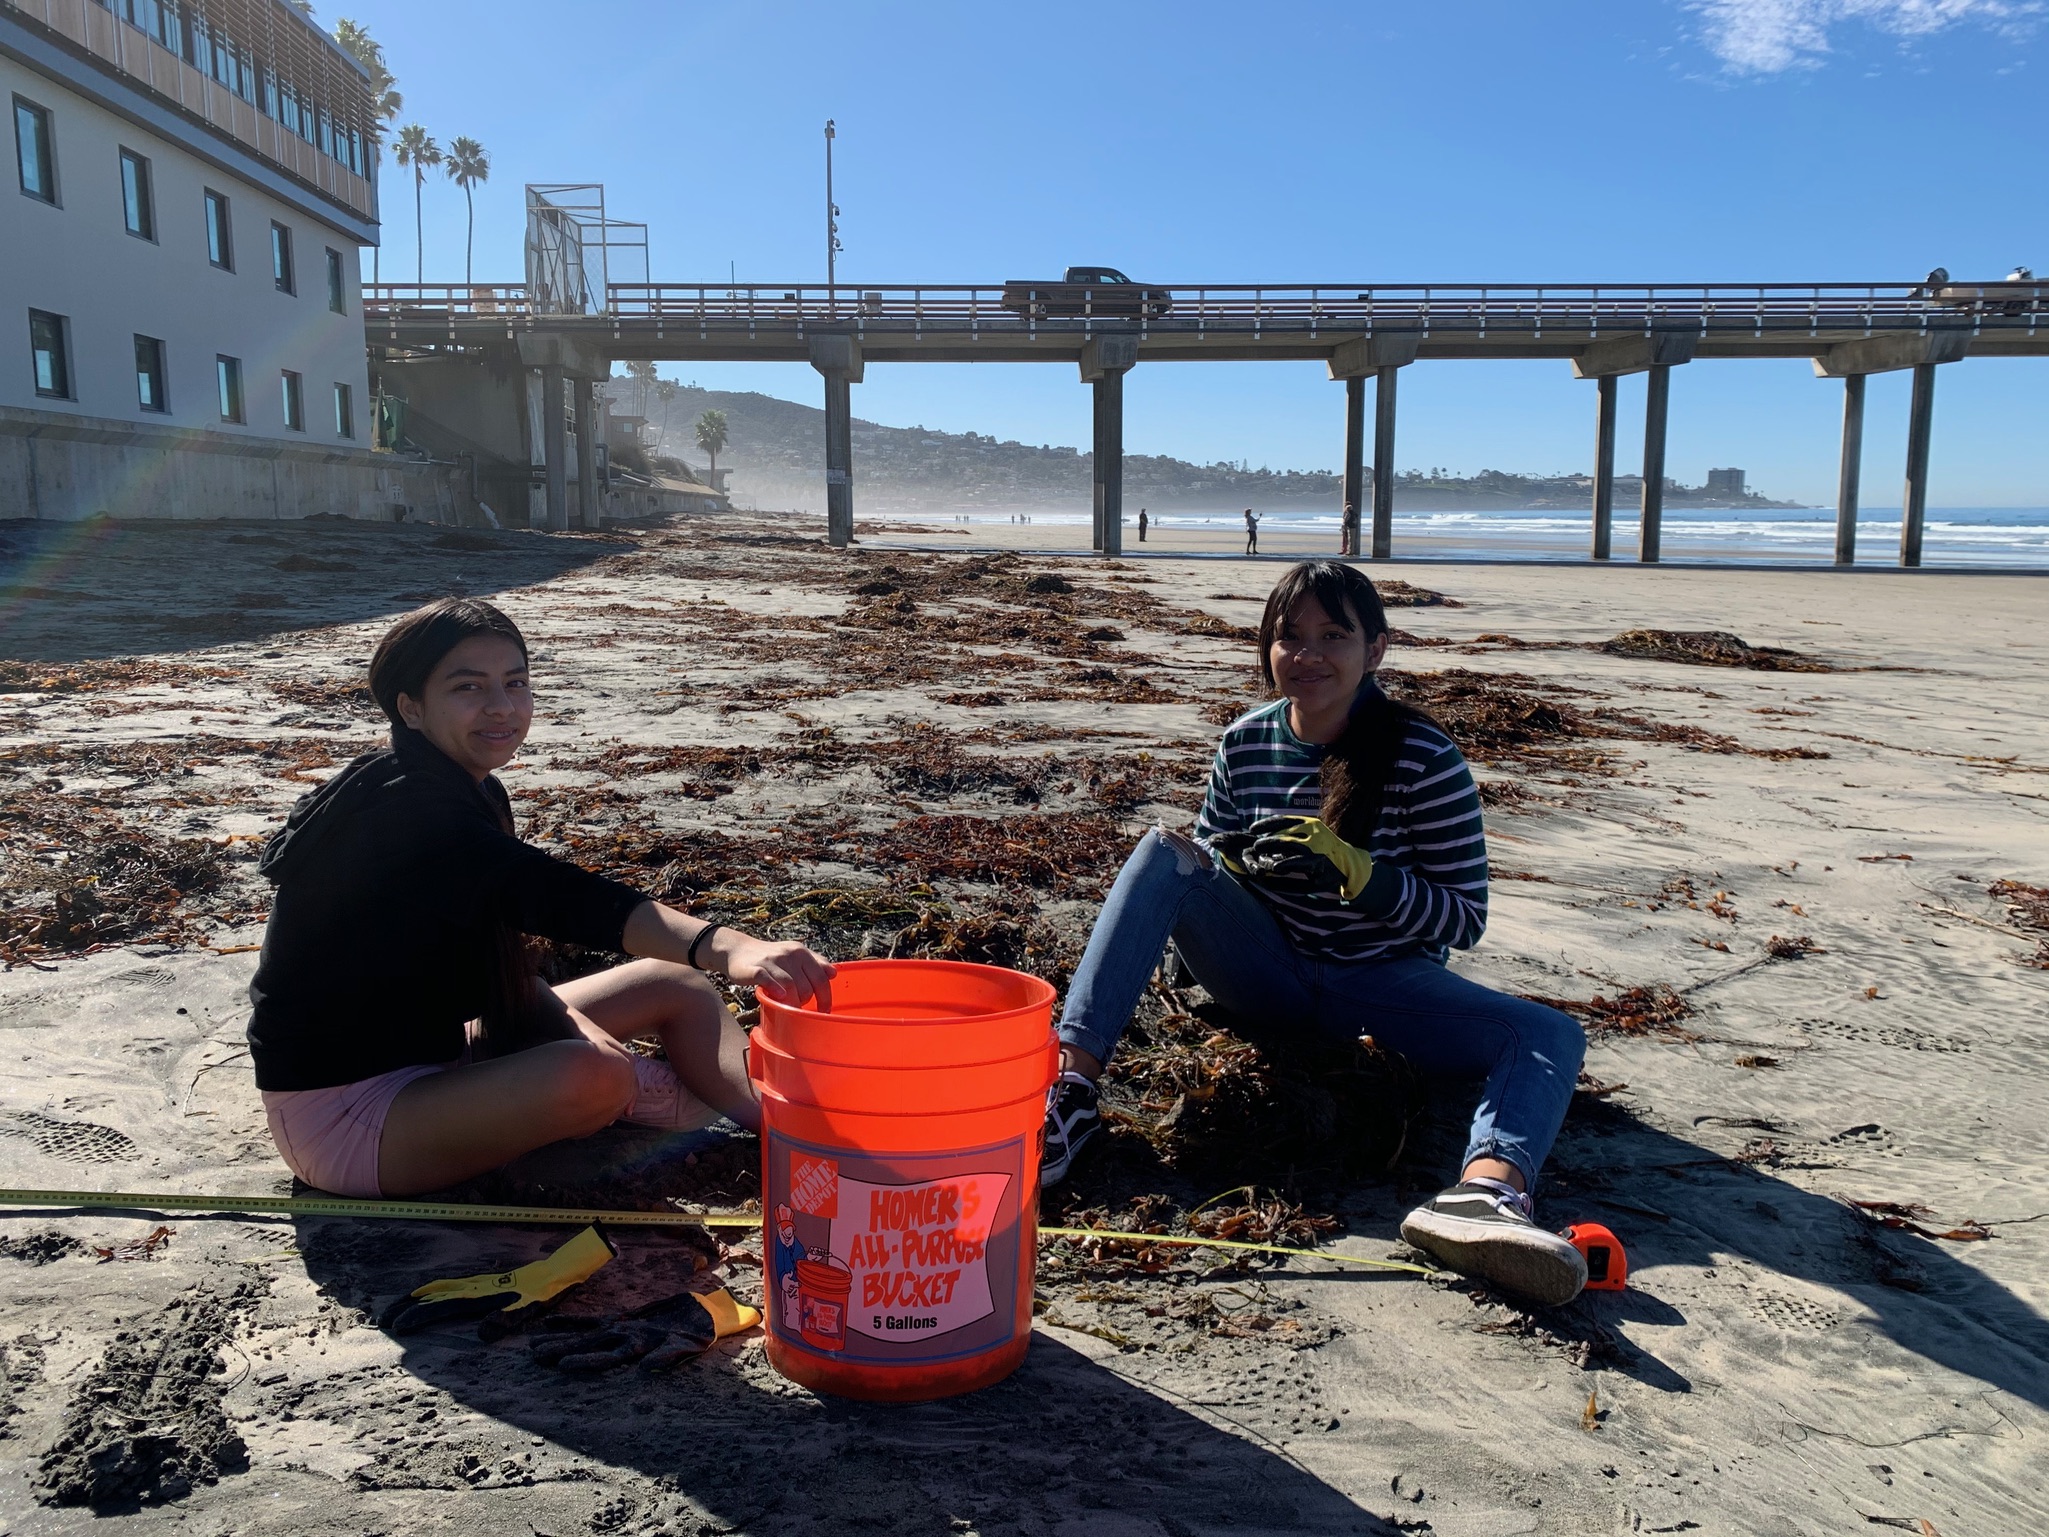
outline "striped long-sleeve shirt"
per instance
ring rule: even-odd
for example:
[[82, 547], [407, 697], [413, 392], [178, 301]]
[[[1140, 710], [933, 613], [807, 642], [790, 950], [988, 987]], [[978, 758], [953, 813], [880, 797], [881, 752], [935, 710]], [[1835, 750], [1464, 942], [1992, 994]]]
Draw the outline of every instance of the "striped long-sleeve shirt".
[[[1274, 889], [1247, 878], [1299, 950], [1324, 960], [1360, 961], [1420, 952], [1442, 960], [1447, 949], [1473, 947], [1486, 927], [1487, 858], [1480, 802], [1472, 776], [1455, 742], [1434, 726], [1410, 722], [1367, 849], [1375, 865], [1366, 889], [1349, 904], [1338, 895]], [[1243, 831], [1262, 818], [1281, 815], [1318, 816], [1325, 747], [1301, 741], [1288, 725], [1286, 701], [1277, 701], [1243, 716], [1225, 731], [1194, 833], [1204, 843], [1221, 833]]]

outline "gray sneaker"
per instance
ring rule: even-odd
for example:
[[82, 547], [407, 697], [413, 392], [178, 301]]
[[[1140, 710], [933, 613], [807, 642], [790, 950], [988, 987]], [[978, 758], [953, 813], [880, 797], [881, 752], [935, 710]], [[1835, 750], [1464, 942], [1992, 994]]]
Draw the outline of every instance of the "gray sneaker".
[[1077, 1155], [1101, 1127], [1097, 1087], [1091, 1080], [1075, 1072], [1063, 1072], [1049, 1093], [1040, 1172], [1040, 1188], [1050, 1188], [1065, 1179]]
[[1532, 1219], [1533, 1204], [1528, 1196], [1494, 1181], [1461, 1183], [1410, 1212], [1400, 1225], [1404, 1241], [1453, 1270], [1489, 1282], [1540, 1306], [1560, 1306], [1576, 1298], [1587, 1282], [1586, 1260], [1567, 1239], [1538, 1227]]

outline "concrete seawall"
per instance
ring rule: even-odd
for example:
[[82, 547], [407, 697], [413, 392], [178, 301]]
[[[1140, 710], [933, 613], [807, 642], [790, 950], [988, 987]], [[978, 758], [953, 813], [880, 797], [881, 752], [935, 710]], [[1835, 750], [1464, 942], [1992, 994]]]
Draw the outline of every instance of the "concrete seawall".
[[0, 518], [69, 522], [104, 515], [120, 519], [289, 519], [326, 515], [373, 521], [466, 522], [469, 500], [465, 478], [455, 466], [425, 464], [367, 450], [286, 442], [0, 406]]

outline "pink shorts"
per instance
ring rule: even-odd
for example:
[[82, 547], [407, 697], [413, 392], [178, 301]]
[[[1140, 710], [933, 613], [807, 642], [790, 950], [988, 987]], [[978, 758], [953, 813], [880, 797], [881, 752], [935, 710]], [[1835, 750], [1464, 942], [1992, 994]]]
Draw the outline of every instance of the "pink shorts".
[[261, 1095], [272, 1136], [288, 1168], [303, 1181], [321, 1190], [348, 1197], [379, 1198], [383, 1193], [379, 1179], [379, 1153], [383, 1128], [392, 1103], [405, 1085], [455, 1066], [461, 1059], [446, 1064], [411, 1066], [340, 1086], [304, 1091], [264, 1091]]

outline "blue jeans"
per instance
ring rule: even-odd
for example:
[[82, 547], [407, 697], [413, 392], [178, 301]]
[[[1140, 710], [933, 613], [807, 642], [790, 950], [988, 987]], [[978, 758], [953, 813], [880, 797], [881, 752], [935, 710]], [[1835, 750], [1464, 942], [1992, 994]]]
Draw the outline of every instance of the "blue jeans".
[[1431, 1077], [1486, 1080], [1464, 1157], [1502, 1159], [1518, 1169], [1531, 1189], [1562, 1123], [1585, 1051], [1581, 1027], [1561, 1011], [1485, 988], [1423, 954], [1360, 962], [1321, 961], [1300, 954], [1256, 896], [1220, 868], [1198, 864], [1155, 830], [1144, 837], [1123, 868], [1102, 910], [1066, 997], [1059, 1033], [1062, 1042], [1108, 1062], [1170, 937], [1195, 977], [1222, 1007], [1266, 1025], [1313, 1030], [1348, 1040], [1366, 1034]]

